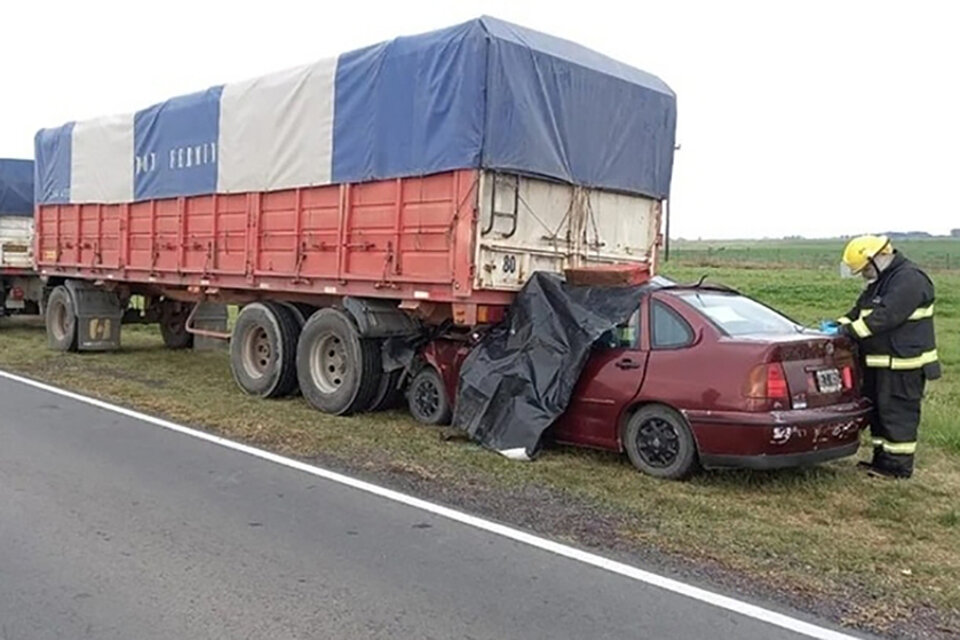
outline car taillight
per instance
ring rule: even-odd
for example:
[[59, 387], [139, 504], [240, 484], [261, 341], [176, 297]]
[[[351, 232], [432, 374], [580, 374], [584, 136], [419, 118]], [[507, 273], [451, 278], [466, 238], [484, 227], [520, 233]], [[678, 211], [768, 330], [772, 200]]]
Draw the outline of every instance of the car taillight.
[[853, 389], [854, 385], [853, 376], [853, 370], [851, 366], [845, 366], [841, 368], [841, 374], [843, 387], [845, 390], [849, 390]]
[[745, 388], [745, 396], [752, 399], [777, 400], [789, 401], [789, 392], [786, 378], [782, 364], [778, 363], [769, 363], [755, 367], [751, 372]]
[[767, 365], [767, 397], [771, 399], [782, 400], [789, 400], [789, 395], [786, 379], [782, 365], [777, 363]]

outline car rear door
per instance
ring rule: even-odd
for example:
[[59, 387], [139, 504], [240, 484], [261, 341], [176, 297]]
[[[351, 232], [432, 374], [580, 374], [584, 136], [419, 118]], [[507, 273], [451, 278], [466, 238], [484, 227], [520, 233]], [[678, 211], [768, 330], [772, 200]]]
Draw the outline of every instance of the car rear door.
[[641, 319], [645, 317], [646, 298], [628, 322], [597, 341], [575, 387], [569, 406], [553, 426], [553, 433], [556, 441], [616, 450], [619, 446], [618, 427], [620, 414], [638, 393], [645, 377], [649, 351], [647, 335]]

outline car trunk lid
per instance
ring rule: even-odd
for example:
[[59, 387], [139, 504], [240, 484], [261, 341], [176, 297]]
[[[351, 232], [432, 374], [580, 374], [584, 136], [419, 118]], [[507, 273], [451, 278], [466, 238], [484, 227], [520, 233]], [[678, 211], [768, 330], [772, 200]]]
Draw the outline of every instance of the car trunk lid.
[[852, 346], [846, 338], [816, 334], [798, 334], [798, 336], [767, 338], [771, 343], [769, 358], [770, 362], [780, 362], [789, 391], [791, 408], [799, 409], [820, 407], [852, 401], [858, 396], [859, 374]]

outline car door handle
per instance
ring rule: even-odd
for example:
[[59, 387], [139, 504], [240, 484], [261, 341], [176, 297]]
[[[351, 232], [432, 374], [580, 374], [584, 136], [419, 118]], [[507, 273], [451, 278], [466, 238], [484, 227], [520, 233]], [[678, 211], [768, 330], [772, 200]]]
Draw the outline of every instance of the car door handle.
[[637, 369], [641, 367], [642, 363], [634, 360], [630, 358], [624, 358], [616, 362], [617, 367], [625, 370], [630, 369]]

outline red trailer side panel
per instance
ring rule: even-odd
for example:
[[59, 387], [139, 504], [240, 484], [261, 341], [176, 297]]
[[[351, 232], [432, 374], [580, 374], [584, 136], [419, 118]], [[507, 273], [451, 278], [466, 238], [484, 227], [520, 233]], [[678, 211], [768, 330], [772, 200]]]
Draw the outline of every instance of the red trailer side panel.
[[37, 263], [44, 275], [184, 286], [326, 295], [352, 295], [449, 302], [471, 297], [470, 303], [505, 304], [511, 299], [508, 293], [472, 290], [475, 248], [478, 172], [470, 170], [357, 184], [328, 185], [273, 192], [215, 195], [147, 201], [126, 205], [40, 205], [37, 210]]

